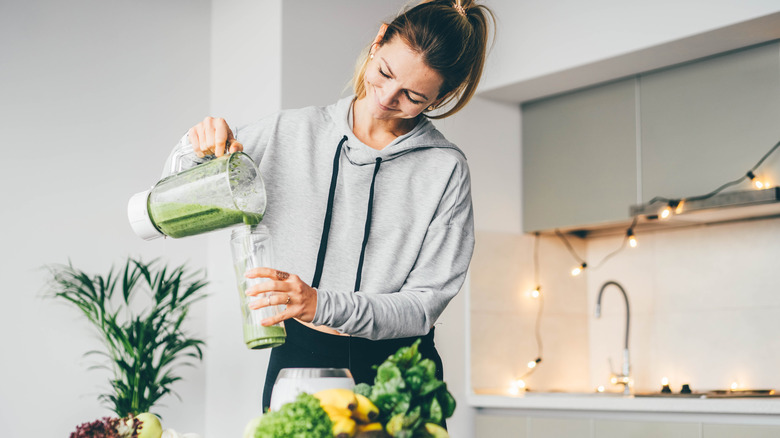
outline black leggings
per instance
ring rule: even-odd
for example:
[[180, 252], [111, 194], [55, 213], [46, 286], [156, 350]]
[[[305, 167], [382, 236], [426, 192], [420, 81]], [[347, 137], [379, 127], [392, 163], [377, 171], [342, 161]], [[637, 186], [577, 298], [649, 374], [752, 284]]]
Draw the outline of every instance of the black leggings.
[[327, 334], [309, 328], [294, 320], [290, 319], [285, 321], [287, 336], [286, 343], [272, 350], [263, 393], [263, 413], [270, 407], [271, 392], [279, 371], [284, 368], [349, 368], [356, 384], [363, 383], [373, 384], [376, 372], [372, 367], [381, 363], [400, 348], [411, 344], [420, 337], [421, 342], [418, 348], [423, 357], [433, 360], [436, 365], [436, 378], [443, 380], [442, 362], [434, 344], [434, 329], [424, 336], [375, 341], [362, 338]]

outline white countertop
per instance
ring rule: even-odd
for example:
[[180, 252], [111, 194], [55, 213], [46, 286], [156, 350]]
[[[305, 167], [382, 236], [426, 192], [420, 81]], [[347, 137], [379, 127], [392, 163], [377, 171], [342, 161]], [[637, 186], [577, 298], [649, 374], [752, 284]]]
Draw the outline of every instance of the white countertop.
[[780, 398], [776, 397], [714, 398], [646, 397], [625, 396], [612, 393], [603, 394], [595, 393], [522, 393], [516, 396], [497, 393], [482, 392], [469, 394], [468, 401], [471, 406], [478, 408], [508, 408], [526, 410], [630, 412], [665, 413], [712, 414], [780, 415]]

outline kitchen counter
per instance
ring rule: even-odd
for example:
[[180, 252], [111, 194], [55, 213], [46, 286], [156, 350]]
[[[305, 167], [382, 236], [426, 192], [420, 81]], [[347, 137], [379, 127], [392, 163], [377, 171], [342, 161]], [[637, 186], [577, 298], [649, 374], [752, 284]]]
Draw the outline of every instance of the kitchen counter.
[[712, 398], [666, 397], [646, 397], [624, 396], [619, 393], [607, 393], [529, 392], [514, 396], [496, 391], [480, 391], [469, 395], [468, 402], [472, 407], [485, 409], [498, 408], [508, 408], [521, 410], [538, 411], [579, 412], [594, 411], [621, 413], [681, 414], [729, 414], [759, 417], [766, 416], [765, 420], [772, 424], [780, 424], [780, 397]]

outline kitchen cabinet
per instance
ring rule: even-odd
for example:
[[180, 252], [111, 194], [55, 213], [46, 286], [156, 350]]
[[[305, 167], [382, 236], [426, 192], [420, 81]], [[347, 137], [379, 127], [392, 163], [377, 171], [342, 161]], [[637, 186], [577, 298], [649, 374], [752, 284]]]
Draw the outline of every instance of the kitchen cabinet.
[[[560, 229], [567, 231], [590, 230], [612, 224], [628, 225], [630, 205], [649, 202], [653, 197], [679, 198], [706, 194], [725, 183], [742, 177], [780, 138], [777, 122], [780, 118], [780, 42], [774, 42], [639, 75], [633, 78], [528, 103], [522, 106], [523, 130], [522, 140], [523, 230], [527, 232]], [[780, 184], [780, 150], [765, 161], [755, 174], [775, 185]], [[749, 189], [746, 181], [740, 188]]]
[[[780, 43], [769, 44], [715, 57], [640, 76], [641, 166], [643, 203], [656, 196], [678, 198], [706, 194], [723, 184], [743, 176], [780, 138]], [[780, 150], [758, 169], [775, 185], [780, 184]]]
[[[621, 419], [544, 416], [514, 414], [510, 411], [500, 414], [478, 413], [475, 418], [475, 437], [530, 438], [569, 438], [573, 437], [586, 438], [655, 438], [659, 437], [670, 438], [764, 438], [780, 436], [780, 425], [726, 424], [686, 420], [656, 420], [652, 421], [632, 419], [626, 420]], [[721, 415], [720, 420], [725, 420]]]
[[780, 427], [765, 425], [744, 425], [722, 424], [702, 424], [702, 438], [732, 438], [736, 437], [743, 438], [763, 438], [776, 437], [780, 436]]
[[638, 421], [629, 421], [595, 420], [593, 438], [656, 438], [660, 437], [669, 438], [700, 438], [699, 424], [688, 422], [660, 422]]
[[635, 80], [629, 79], [526, 104], [522, 108], [522, 163], [523, 231], [528, 232], [558, 228], [566, 229], [584, 224], [594, 224], [628, 219], [628, 206], [636, 202], [637, 167], [636, 160]]

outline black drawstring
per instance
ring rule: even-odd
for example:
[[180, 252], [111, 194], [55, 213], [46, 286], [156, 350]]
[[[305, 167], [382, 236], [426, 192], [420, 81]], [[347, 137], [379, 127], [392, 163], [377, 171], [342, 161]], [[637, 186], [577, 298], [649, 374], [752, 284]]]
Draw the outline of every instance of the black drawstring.
[[345, 134], [339, 143], [333, 161], [333, 167], [328, 199], [320, 244], [317, 259], [315, 271], [311, 286], [316, 289], [319, 285], [323, 270], [329, 232], [332, 216], [332, 209], [335, 195], [339, 166], [339, 161], [343, 144], [348, 139]]
[[[339, 162], [342, 148], [348, 137], [344, 136], [339, 143], [333, 161], [333, 168], [326, 211], [314, 275], [311, 285], [314, 288], [318, 288], [322, 276], [332, 215], [332, 210], [334, 201], [339, 169]], [[377, 157], [371, 183], [362, 244], [356, 276], [355, 286], [354, 290], [359, 292], [362, 278], [362, 271], [366, 247], [370, 232], [376, 176], [379, 170], [382, 159]], [[348, 368], [351, 368], [351, 335], [348, 345]]]
[[359, 292], [362, 278], [362, 271], [366, 247], [369, 236], [372, 216], [372, 208], [373, 204], [375, 180], [383, 158], [376, 158], [376, 162], [371, 183], [367, 210], [364, 230], [364, 234], [358, 266], [357, 270], [354, 290]]

